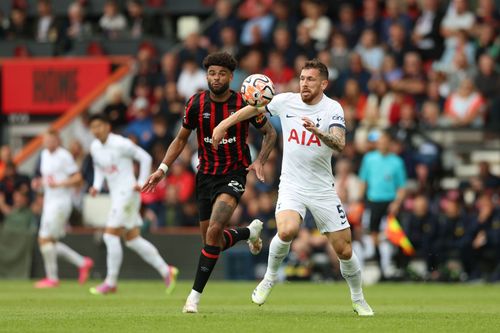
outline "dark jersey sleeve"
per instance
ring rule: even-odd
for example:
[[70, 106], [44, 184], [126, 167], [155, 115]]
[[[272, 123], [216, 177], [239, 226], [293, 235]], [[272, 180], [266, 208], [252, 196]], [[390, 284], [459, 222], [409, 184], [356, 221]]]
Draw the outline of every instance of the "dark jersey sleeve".
[[249, 120], [253, 126], [259, 129], [263, 127], [267, 122], [268, 121], [266, 115], [263, 113], [254, 117]]
[[187, 129], [194, 130], [197, 128], [197, 119], [198, 111], [199, 107], [197, 107], [198, 103], [195, 103], [195, 100], [197, 100], [197, 95], [193, 95], [186, 103], [182, 126]]

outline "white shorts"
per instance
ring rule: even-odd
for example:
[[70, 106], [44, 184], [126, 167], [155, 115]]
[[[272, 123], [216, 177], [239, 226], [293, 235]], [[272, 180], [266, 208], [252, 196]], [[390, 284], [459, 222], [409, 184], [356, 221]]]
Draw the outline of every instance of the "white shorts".
[[302, 193], [298, 191], [288, 189], [284, 190], [280, 187], [276, 208], [276, 214], [281, 211], [286, 210], [292, 210], [298, 212], [304, 220], [306, 213], [306, 208], [310, 211], [315, 221], [316, 226], [321, 233], [332, 232], [339, 231], [350, 227], [345, 211], [338, 196], [334, 190], [326, 192], [316, 193]]
[[111, 196], [111, 210], [110, 210], [106, 227], [114, 228], [118, 228], [122, 227], [129, 230], [138, 227], [142, 226], [142, 219], [139, 212], [141, 203], [139, 193], [134, 191], [135, 192], [119, 192]]
[[72, 209], [72, 205], [71, 198], [68, 198], [68, 200], [58, 200], [44, 201], [40, 227], [39, 232], [39, 238], [47, 238], [58, 239], [64, 237], [65, 233], [65, 225], [71, 213]]

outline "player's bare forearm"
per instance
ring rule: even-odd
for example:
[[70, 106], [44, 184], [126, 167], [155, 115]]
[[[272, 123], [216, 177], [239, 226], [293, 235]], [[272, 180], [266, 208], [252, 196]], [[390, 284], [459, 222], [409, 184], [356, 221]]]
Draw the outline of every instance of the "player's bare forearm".
[[345, 146], [345, 129], [341, 127], [335, 126], [330, 129], [329, 133], [318, 130], [315, 133], [321, 141], [325, 143], [329, 147], [338, 152], [342, 152]]
[[74, 187], [78, 186], [82, 184], [83, 178], [80, 172], [78, 172], [73, 174], [69, 177], [69, 178], [63, 181], [59, 184], [62, 187]]
[[277, 135], [276, 131], [272, 125], [268, 122], [266, 122], [266, 123], [260, 130], [263, 134], [264, 135], [258, 159], [261, 163], [261, 164], [265, 164], [269, 156], [275, 145], [275, 143], [277, 139]]
[[170, 167], [172, 163], [176, 160], [186, 146], [188, 140], [191, 133], [191, 130], [181, 127], [177, 135], [168, 148], [164, 158], [161, 162]]
[[265, 108], [258, 108], [248, 105], [247, 105], [231, 115], [231, 116], [223, 120], [217, 127], [221, 127], [225, 130], [226, 130], [231, 127], [238, 123], [251, 118], [261, 113], [265, 112]]

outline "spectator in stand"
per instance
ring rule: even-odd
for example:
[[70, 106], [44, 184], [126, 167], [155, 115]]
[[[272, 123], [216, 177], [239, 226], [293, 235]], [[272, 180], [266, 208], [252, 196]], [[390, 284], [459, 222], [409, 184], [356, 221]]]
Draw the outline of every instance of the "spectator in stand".
[[358, 44], [353, 51], [357, 52], [361, 56], [364, 68], [372, 73], [376, 73], [380, 71], [384, 57], [384, 53], [383, 49], [379, 45], [377, 40], [377, 36], [374, 30], [366, 29], [362, 33]]
[[479, 169], [479, 175], [471, 180], [473, 187], [478, 194], [484, 191], [498, 191], [500, 188], [500, 176], [494, 175], [491, 171], [489, 163], [485, 161], [481, 161], [478, 165]]
[[35, 234], [37, 229], [37, 224], [35, 215], [30, 208], [30, 198], [29, 193], [19, 189], [18, 189], [13, 192], [13, 202], [12, 206], [5, 205], [5, 203], [0, 200], [0, 216], [4, 214], [3, 230], [11, 230], [21, 232], [27, 232]]
[[144, 6], [140, 0], [128, 0], [127, 3], [128, 23], [128, 27], [130, 32], [130, 36], [135, 39], [139, 39], [144, 37], [151, 36], [162, 37], [163, 35], [162, 22], [158, 15], [148, 16], [144, 15]]
[[268, 67], [264, 69], [263, 74], [268, 76], [272, 80], [274, 84], [276, 89], [276, 93], [286, 92], [286, 87], [290, 81], [294, 78], [294, 73], [293, 69], [287, 66], [284, 58], [282, 54], [278, 51], [270, 51], [268, 55]]
[[352, 4], [348, 3], [344, 3], [340, 6], [339, 13], [339, 21], [335, 27], [335, 30], [346, 38], [349, 49], [353, 49], [357, 43], [361, 32], [361, 26], [357, 21], [355, 12]]
[[185, 106], [185, 101], [183, 97], [179, 95], [175, 82], [169, 82], [165, 87], [163, 96], [158, 105], [159, 109], [157, 111], [153, 110], [152, 111], [154, 115], [158, 115], [162, 117], [167, 121], [169, 134], [175, 135], [177, 128], [179, 124], [178, 123], [182, 118]]
[[453, 127], [468, 127], [481, 128], [484, 124], [484, 116], [483, 112], [484, 106], [484, 100], [479, 92], [477, 92], [473, 82], [470, 78], [464, 78], [456, 92], [451, 93], [447, 99], [445, 105], [445, 115], [449, 124]]
[[162, 150], [163, 154], [162, 157], [165, 154], [168, 147], [173, 140], [174, 137], [172, 132], [169, 132], [169, 126], [166, 119], [160, 115], [153, 116], [153, 121], [152, 128], [153, 138], [151, 142], [151, 147], [149, 153], [154, 156], [153, 152], [155, 149]]
[[399, 68], [404, 64], [404, 56], [409, 52], [414, 50], [407, 37], [407, 33], [403, 25], [399, 22], [395, 22], [389, 26], [389, 37], [386, 43], [387, 54], [393, 55]]
[[179, 77], [177, 84], [177, 89], [180, 95], [186, 100], [191, 96], [200, 91], [208, 88], [206, 81], [206, 74], [204, 70], [200, 67], [198, 65], [195, 59], [189, 58], [184, 61], [182, 66], [182, 70]]
[[436, 238], [438, 235], [438, 226], [437, 217], [430, 208], [429, 200], [427, 196], [422, 194], [418, 194], [413, 198], [411, 207], [408, 213], [402, 215], [401, 222], [402, 227], [416, 251], [416, 257], [426, 261], [426, 269], [429, 274], [437, 269], [437, 259], [439, 254], [436, 248]]
[[179, 76], [180, 71], [179, 66], [178, 57], [175, 52], [166, 52], [161, 59], [161, 71], [157, 75], [155, 82], [155, 89], [163, 89], [167, 83], [176, 82]]
[[178, 54], [178, 58], [181, 65], [183, 65], [185, 61], [194, 59], [198, 66], [202, 68], [203, 59], [207, 56], [208, 52], [206, 48], [202, 46], [202, 40], [199, 34], [195, 32], [193, 32], [186, 37]]
[[474, 43], [474, 47], [476, 50], [476, 60], [483, 54], [488, 54], [494, 58], [498, 58], [500, 54], [500, 44], [499, 40], [498, 35], [493, 27], [489, 25], [483, 25], [478, 28], [479, 34], [476, 39]]
[[352, 114], [357, 121], [361, 121], [364, 117], [364, 113], [367, 99], [366, 95], [361, 92], [359, 85], [357, 81], [353, 79], [348, 79], [345, 85], [345, 90], [343, 96], [339, 101], [343, 109], [345, 114], [349, 113]]
[[55, 42], [57, 38], [57, 32], [58, 26], [56, 18], [53, 14], [50, 0], [39, 0], [37, 3], [37, 10], [38, 16], [35, 21], [35, 31], [34, 35], [37, 42]]
[[127, 22], [125, 16], [121, 13], [116, 0], [107, 0], [104, 4], [103, 11], [103, 15], [99, 21], [99, 26], [101, 30], [107, 38], [112, 39], [116, 39], [124, 35], [127, 27]]
[[348, 47], [347, 42], [345, 36], [339, 33], [333, 33], [330, 40], [330, 48], [329, 48], [332, 58], [332, 62], [334, 67], [339, 73], [348, 69], [349, 68], [350, 50]]
[[[479, 57], [478, 72], [474, 79], [475, 84], [482, 96], [490, 102], [496, 98], [498, 99], [498, 97], [500, 90], [500, 72], [495, 67], [495, 60], [489, 54], [484, 54]], [[495, 110], [489, 110], [495, 112]]]
[[124, 101], [124, 95], [122, 87], [118, 84], [115, 84], [108, 87], [106, 95], [107, 104], [104, 108], [103, 113], [106, 114], [111, 123], [112, 129], [115, 133], [120, 132], [127, 123], [127, 106]]
[[363, 66], [362, 60], [361, 56], [357, 53], [351, 53], [350, 57], [349, 68], [341, 73], [340, 74], [335, 87], [336, 96], [341, 96], [344, 91], [347, 80], [352, 79], [356, 80], [358, 83], [362, 92], [367, 95], [368, 91], [368, 83], [371, 75]]
[[500, 233], [500, 208], [493, 203], [491, 195], [487, 193], [483, 193], [476, 202], [477, 213], [475, 213], [473, 226], [471, 231], [472, 249], [472, 263], [471, 276], [468, 278], [472, 280], [479, 278], [487, 281], [491, 281], [492, 275], [500, 262], [500, 254], [498, 250], [500, 243], [498, 236]]
[[131, 104], [131, 114], [134, 120], [130, 122], [128, 126], [124, 129], [124, 135], [131, 139], [144, 149], [148, 150], [153, 139], [153, 124], [152, 119], [150, 115], [149, 108], [149, 103], [147, 99], [143, 97], [139, 97]]
[[442, 126], [440, 111], [440, 105], [433, 101], [428, 100], [422, 104], [422, 108], [420, 113], [419, 124], [419, 128], [425, 130], [429, 130], [436, 129]]
[[398, 0], [386, 0], [385, 3], [386, 7], [385, 18], [383, 19], [382, 26], [381, 36], [382, 40], [388, 40], [390, 33], [390, 27], [395, 23], [400, 24], [404, 29], [405, 34], [407, 35], [411, 32], [412, 26], [412, 22], [409, 16], [405, 12], [404, 6], [406, 6], [405, 2]]
[[31, 193], [30, 178], [24, 175], [18, 173], [15, 164], [11, 161], [7, 162], [4, 171], [4, 176], [0, 183], [0, 201], [1, 203], [12, 207], [13, 203], [13, 195], [14, 191], [19, 190], [27, 193]]
[[222, 37], [221, 33], [223, 29], [228, 28], [232, 28], [236, 35], [239, 35], [240, 23], [238, 19], [234, 14], [233, 2], [229, 0], [217, 0], [214, 7], [214, 11], [213, 15], [209, 19], [210, 23], [206, 29], [204, 35], [208, 37], [212, 45], [220, 48], [223, 44], [221, 37]]
[[32, 39], [34, 36], [33, 32], [33, 28], [30, 24], [27, 19], [26, 10], [24, 9], [14, 7], [11, 11], [9, 25], [6, 31], [6, 39], [12, 40], [27, 39]]
[[500, 28], [500, 12], [495, 3], [495, 0], [479, 0], [476, 11], [476, 23], [481, 26], [490, 26], [492, 29], [496, 29]]
[[296, 39], [295, 43], [297, 46], [300, 54], [304, 54], [309, 59], [314, 58], [317, 52], [315, 48], [314, 41], [311, 37], [309, 33], [307, 28], [303, 25], [299, 24], [296, 29]]
[[[285, 0], [275, 0], [272, 5], [271, 10], [274, 17], [274, 21], [272, 30], [274, 33], [278, 29], [284, 28], [288, 31], [290, 40], [295, 40], [296, 36], [296, 27], [298, 26], [299, 22], [295, 13], [297, 8], [294, 7], [294, 4], [289, 1]], [[274, 41], [274, 45], [276, 48], [276, 41]], [[293, 63], [289, 63], [290, 67]]]
[[287, 67], [293, 67], [295, 59], [298, 54], [298, 50], [296, 45], [292, 41], [292, 35], [286, 27], [282, 26], [278, 26], [273, 33], [273, 46], [275, 50], [279, 52], [284, 56]]
[[238, 36], [237, 32], [233, 27], [227, 26], [223, 28], [222, 27], [220, 39], [221, 41], [221, 45], [219, 49], [217, 50], [221, 51], [226, 52], [234, 56], [238, 55], [240, 50], [240, 46], [238, 42]]
[[374, 31], [379, 37], [382, 29], [382, 20], [379, 5], [377, 0], [363, 0], [362, 15], [362, 26], [363, 30], [370, 29]]
[[417, 103], [423, 102], [425, 97], [426, 87], [426, 76], [424, 73], [421, 59], [418, 53], [414, 52], [410, 52], [404, 55], [403, 74], [402, 78], [391, 83], [391, 89], [398, 91], [404, 94], [412, 95], [416, 99]]
[[314, 41], [316, 50], [320, 50], [325, 48], [329, 38], [332, 27], [332, 24], [330, 20], [325, 14], [325, 7], [322, 1], [316, 0], [306, 0], [301, 2], [302, 10], [304, 15], [304, 19], [300, 23], [300, 25], [304, 26], [310, 36], [310, 38]]
[[438, 219], [438, 234], [436, 250], [438, 254], [438, 261], [440, 268], [435, 277], [440, 280], [449, 281], [456, 281], [461, 279], [465, 279], [463, 272], [471, 273], [472, 261], [471, 241], [470, 236], [474, 226], [467, 216], [463, 206], [463, 201], [461, 193], [456, 190], [451, 190], [442, 198], [440, 204], [442, 212]]
[[273, 16], [269, 13], [268, 8], [261, 0], [254, 2], [255, 15], [243, 24], [242, 30], [240, 38], [240, 42], [245, 46], [257, 46], [262, 45], [268, 43], [271, 39], [272, 31], [274, 20]]
[[369, 82], [368, 87], [369, 85], [370, 92], [368, 96], [366, 101], [365, 108], [362, 113], [363, 115], [361, 121], [365, 120], [365, 114], [376, 115], [378, 126], [386, 128], [389, 124], [389, 120], [390, 116], [391, 108], [394, 102], [395, 95], [392, 91], [388, 90], [388, 84], [382, 79], [378, 76], [374, 76]]
[[415, 24], [412, 35], [412, 40], [416, 47], [424, 62], [429, 61], [436, 60], [440, 57], [443, 50], [443, 39], [440, 33], [441, 22], [444, 15], [440, 8], [440, 4], [439, 0], [424, 0], [422, 3], [422, 12]]
[[85, 12], [80, 2], [76, 1], [68, 6], [67, 17], [61, 25], [58, 35], [56, 50], [56, 54], [64, 54], [70, 52], [73, 47], [73, 41], [81, 40], [92, 36], [92, 26], [85, 18]]
[[[158, 73], [157, 69], [155, 65], [155, 50], [151, 47], [147, 45], [143, 45], [139, 50], [137, 54], [136, 67], [136, 74], [133, 76], [129, 96], [134, 99], [137, 95], [137, 91], [136, 87], [141, 84], [145, 85], [148, 89], [152, 89], [154, 87], [158, 77]], [[147, 98], [150, 98], [151, 91], [149, 91]]]
[[230, 88], [236, 91], [240, 91], [241, 83], [249, 74], [260, 73], [263, 69], [263, 64], [264, 60], [262, 52], [258, 49], [254, 48], [243, 54], [240, 60], [239, 65], [235, 70], [233, 74], [233, 79], [230, 84]]
[[470, 11], [468, 7], [467, 0], [453, 0], [450, 4], [445, 16], [444, 17], [441, 24], [441, 35], [446, 39], [445, 42], [448, 46], [449, 42], [453, 43], [456, 36], [461, 30], [465, 31], [469, 36], [472, 31], [475, 20], [474, 14]]

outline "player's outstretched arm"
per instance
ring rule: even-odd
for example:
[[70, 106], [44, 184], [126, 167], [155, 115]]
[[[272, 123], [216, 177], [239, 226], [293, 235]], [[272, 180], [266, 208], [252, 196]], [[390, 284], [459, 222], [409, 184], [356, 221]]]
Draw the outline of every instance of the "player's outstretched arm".
[[228, 129], [238, 123], [251, 118], [261, 113], [265, 112], [265, 107], [257, 108], [253, 106], [248, 105], [233, 113], [232, 115], [220, 122], [218, 126], [214, 128], [212, 135], [212, 144], [215, 149], [217, 149], [219, 143], [225, 135]]
[[183, 150], [187, 143], [189, 137], [191, 133], [191, 130], [184, 127], [181, 127], [176, 137], [173, 141], [168, 148], [164, 158], [159, 168], [148, 177], [141, 189], [141, 192], [154, 192], [156, 185], [165, 177], [169, 167], [177, 158]]
[[334, 150], [340, 152], [344, 149], [345, 145], [345, 128], [337, 126], [332, 126], [328, 132], [324, 132], [318, 129], [313, 121], [306, 117], [303, 117], [302, 120], [304, 121], [303, 126], [309, 131], [313, 133], [323, 142], [328, 146]]
[[277, 137], [276, 131], [269, 121], [264, 126], [259, 129], [264, 136], [262, 142], [261, 149], [257, 158], [248, 168], [248, 170], [254, 170], [258, 179], [263, 182], [265, 181], [263, 171], [263, 167], [267, 160], [273, 148], [274, 148]]
[[134, 160], [139, 161], [139, 173], [136, 186], [135, 185], [135, 190], [141, 190], [142, 186], [146, 183], [149, 173], [151, 170], [152, 161], [152, 157], [142, 148], [138, 146], [135, 146], [134, 157], [133, 155]]

